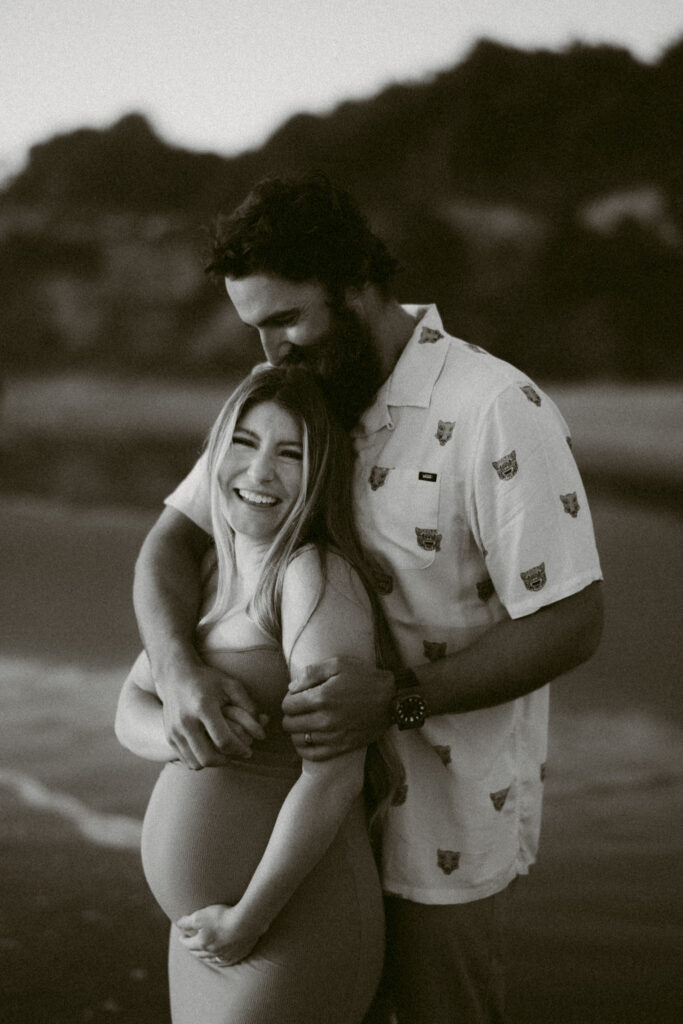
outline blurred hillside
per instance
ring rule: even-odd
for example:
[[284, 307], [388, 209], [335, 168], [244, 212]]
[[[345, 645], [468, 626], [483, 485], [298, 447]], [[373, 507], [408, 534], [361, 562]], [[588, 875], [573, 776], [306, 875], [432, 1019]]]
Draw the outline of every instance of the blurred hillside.
[[327, 116], [294, 116], [259, 149], [230, 159], [172, 148], [156, 135], [142, 114], [132, 113], [106, 130], [83, 129], [33, 146], [26, 168], [0, 191], [0, 329], [5, 367], [10, 373], [92, 369], [206, 377], [233, 376], [260, 358], [257, 342], [239, 325], [223, 293], [207, 281], [202, 271], [205, 229], [215, 212], [232, 208], [260, 176], [321, 168], [352, 190], [405, 267], [397, 288], [403, 302], [437, 302], [449, 329], [544, 378], [663, 379], [683, 375], [679, 341], [683, 310], [683, 40], [670, 48], [656, 65], [642, 64], [623, 49], [577, 45], [563, 52], [526, 52], [482, 41], [463, 62], [423, 83], [396, 85], [365, 101], [344, 103]]

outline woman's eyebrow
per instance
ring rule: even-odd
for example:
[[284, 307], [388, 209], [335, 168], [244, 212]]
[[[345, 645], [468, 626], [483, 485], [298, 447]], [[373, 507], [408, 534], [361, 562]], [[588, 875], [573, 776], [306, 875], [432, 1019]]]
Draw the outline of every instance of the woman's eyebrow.
[[[233, 432], [233, 436], [238, 433], [245, 434], [256, 440], [260, 440], [260, 436], [254, 431], [238, 425]], [[303, 449], [303, 443], [298, 439], [296, 440], [282, 440], [277, 442], [279, 447], [294, 447]]]

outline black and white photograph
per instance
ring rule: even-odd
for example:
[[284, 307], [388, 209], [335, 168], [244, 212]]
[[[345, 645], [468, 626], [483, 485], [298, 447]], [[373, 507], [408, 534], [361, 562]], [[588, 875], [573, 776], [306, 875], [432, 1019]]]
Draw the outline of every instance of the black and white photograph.
[[683, 592], [683, 11], [675, 0], [549, 0], [320, 0], [4, 0], [0, 18], [0, 1022], [17, 1024], [679, 1024], [683, 1002], [683, 704], [680, 693]]

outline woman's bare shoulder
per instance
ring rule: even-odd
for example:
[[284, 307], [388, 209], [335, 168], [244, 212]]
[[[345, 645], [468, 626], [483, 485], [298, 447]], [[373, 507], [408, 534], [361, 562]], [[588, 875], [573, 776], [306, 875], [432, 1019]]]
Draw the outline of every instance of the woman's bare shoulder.
[[364, 586], [356, 569], [335, 549], [320, 550], [316, 545], [308, 544], [298, 550], [290, 561], [285, 575], [284, 586], [290, 595], [299, 594], [319, 597], [323, 592], [333, 600], [335, 595], [358, 604], [365, 609], [370, 607], [369, 599]]
[[341, 555], [328, 551], [321, 552], [312, 547], [300, 551], [288, 567], [283, 586], [282, 615], [282, 644], [289, 666], [294, 662], [304, 665], [335, 656], [353, 656], [374, 662], [374, 626], [370, 602], [357, 573]]

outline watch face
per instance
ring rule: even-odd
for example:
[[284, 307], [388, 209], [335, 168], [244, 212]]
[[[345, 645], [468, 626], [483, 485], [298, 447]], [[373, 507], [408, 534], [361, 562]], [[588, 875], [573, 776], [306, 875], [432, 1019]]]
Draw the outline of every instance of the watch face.
[[420, 727], [424, 724], [427, 708], [425, 699], [418, 693], [412, 693], [397, 697], [394, 704], [395, 720], [400, 730]]

